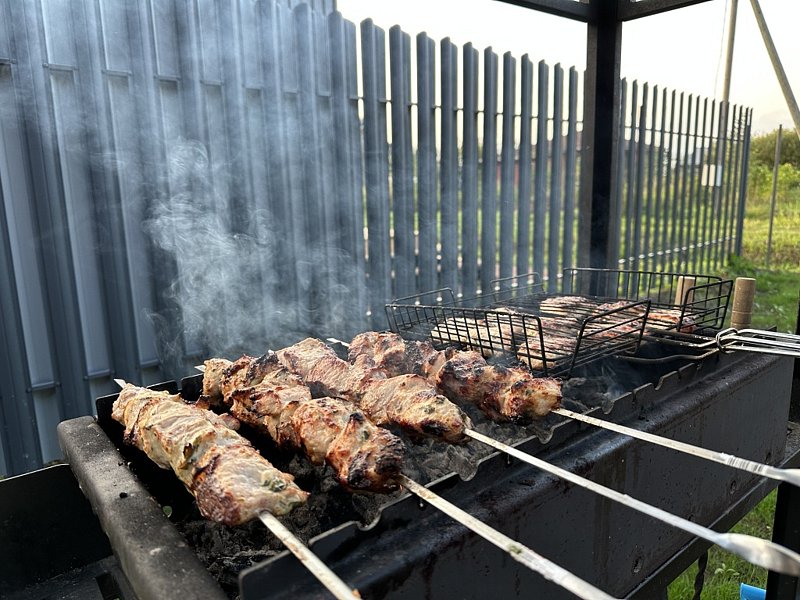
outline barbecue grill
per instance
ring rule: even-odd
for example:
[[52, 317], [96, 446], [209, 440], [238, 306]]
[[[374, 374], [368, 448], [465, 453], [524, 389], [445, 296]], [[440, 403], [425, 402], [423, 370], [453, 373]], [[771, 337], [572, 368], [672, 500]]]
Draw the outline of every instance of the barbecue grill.
[[[274, 555], [242, 570], [237, 581], [214, 579], [198, 557], [209, 549], [188, 547], [170, 521], [182, 527], [203, 527], [191, 513], [191, 498], [169, 476], [121, 444], [119, 426], [107, 417], [112, 397], [98, 399], [98, 421], [88, 417], [62, 423], [59, 434], [69, 463], [109, 539], [124, 576], [114, 575], [141, 597], [217, 597], [238, 593], [244, 598], [322, 596], [321, 588], [292, 555], [274, 548]], [[481, 519], [612, 594], [650, 598], [702, 551], [704, 545], [662, 524], [494, 453], [477, 460], [474, 476], [466, 481], [454, 473], [439, 477], [430, 487]], [[681, 366], [660, 362], [630, 370], [616, 359], [605, 358], [575, 373], [567, 388], [567, 397], [575, 399], [571, 407], [622, 423], [771, 464], [796, 463], [799, 441], [786, 433], [792, 361], [772, 356], [719, 353]], [[369, 598], [478, 597], [490, 589], [506, 598], [539, 593], [549, 598], [570, 597], [414, 497], [399, 495], [379, 505], [355, 507], [352, 499], [325, 516], [309, 546], [339, 575]], [[553, 416], [515, 445], [521, 449], [699, 523], [727, 528], [769, 490], [770, 484], [755, 477]], [[180, 386], [187, 397], [198, 394], [199, 376], [184, 379]], [[671, 353], [670, 347], [650, 345], [642, 350], [656, 359]], [[229, 560], [248, 565], [248, 550]], [[444, 452], [444, 445], [424, 447], [425, 453]], [[495, 437], [510, 434], [494, 429]], [[169, 506], [169, 519], [161, 508]]]

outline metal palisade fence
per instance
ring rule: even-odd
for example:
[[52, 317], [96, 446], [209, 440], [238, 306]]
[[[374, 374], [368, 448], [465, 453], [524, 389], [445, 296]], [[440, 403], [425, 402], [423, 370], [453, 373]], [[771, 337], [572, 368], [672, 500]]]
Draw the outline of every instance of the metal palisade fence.
[[[368, 20], [357, 27], [335, 12], [332, 2], [153, 0], [59, 2], [0, 0], [0, 475], [24, 472], [60, 456], [54, 429], [60, 420], [93, 412], [93, 398], [114, 391], [113, 376], [144, 384], [189, 374], [207, 356], [262, 352], [313, 334], [346, 337], [370, 327], [385, 328], [385, 301], [446, 286], [466, 298], [493, 287], [493, 280], [535, 271], [544, 276], [550, 291], [558, 290], [558, 272], [576, 262], [581, 132], [581, 76], [576, 70], [418, 36], [413, 40], [397, 27], [387, 33]], [[721, 120], [719, 103], [635, 83], [626, 89], [613, 220], [620, 264], [632, 268], [714, 270], [740, 242], [751, 111], [733, 106]]]

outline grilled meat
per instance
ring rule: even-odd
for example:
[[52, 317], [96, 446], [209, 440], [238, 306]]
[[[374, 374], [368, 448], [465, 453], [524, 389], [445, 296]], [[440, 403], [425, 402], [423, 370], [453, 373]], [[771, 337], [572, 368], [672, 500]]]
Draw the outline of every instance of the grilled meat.
[[383, 492], [396, 488], [394, 481], [401, 470], [404, 453], [403, 442], [390, 432], [375, 425], [353, 404], [339, 399], [329, 398], [312, 399], [310, 391], [298, 377], [280, 366], [254, 386], [235, 389], [227, 396], [232, 414], [242, 421], [266, 433], [280, 446], [303, 450], [312, 463], [330, 465], [338, 482], [349, 489]]
[[648, 315], [647, 328], [650, 331], [655, 331], [667, 329], [674, 329], [680, 332], [687, 333], [693, 332], [697, 327], [695, 318], [691, 315], [683, 314], [681, 310], [677, 309], [651, 308]]
[[386, 369], [391, 376], [405, 372], [424, 377], [442, 393], [450, 398], [474, 403], [493, 419], [502, 420], [516, 420], [542, 417], [560, 404], [561, 390], [558, 380], [533, 376], [522, 367], [509, 368], [488, 364], [481, 354], [475, 351], [437, 350], [427, 341], [407, 341], [393, 333], [366, 332], [355, 337], [350, 347], [349, 360], [354, 363], [369, 364]]
[[339, 358], [332, 349], [319, 340], [309, 338], [277, 352], [278, 360], [291, 371], [301, 377], [315, 395], [322, 394], [346, 399], [356, 404], [378, 425], [394, 424], [414, 434], [435, 437], [450, 442], [460, 442], [465, 440], [465, 429], [472, 426], [469, 419], [457, 406], [441, 395], [422, 377], [415, 375], [404, 375], [400, 377], [388, 377], [385, 370], [366, 363], [351, 365]]
[[250, 387], [258, 384], [269, 374], [280, 368], [276, 358], [269, 353], [256, 358], [245, 355], [233, 362], [225, 359], [215, 358], [204, 361], [203, 400], [214, 406], [220, 407], [230, 405], [227, 399], [233, 390], [244, 387]]
[[275, 515], [283, 515], [305, 502], [308, 494], [294, 484], [293, 477], [276, 469], [254, 449], [249, 442], [226, 425], [225, 421], [209, 411], [181, 402], [179, 396], [126, 384], [113, 406], [112, 417], [125, 426], [124, 440], [140, 449], [161, 468], [170, 468], [195, 498], [201, 513], [206, 518], [229, 525], [238, 525], [257, 517], [260, 512], [267, 511]]

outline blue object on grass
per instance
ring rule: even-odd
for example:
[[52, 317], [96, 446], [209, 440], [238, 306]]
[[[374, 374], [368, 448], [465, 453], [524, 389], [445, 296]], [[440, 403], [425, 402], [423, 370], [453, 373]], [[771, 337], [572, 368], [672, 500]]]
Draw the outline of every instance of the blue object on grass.
[[765, 600], [766, 596], [766, 590], [742, 583], [740, 585], [740, 600]]

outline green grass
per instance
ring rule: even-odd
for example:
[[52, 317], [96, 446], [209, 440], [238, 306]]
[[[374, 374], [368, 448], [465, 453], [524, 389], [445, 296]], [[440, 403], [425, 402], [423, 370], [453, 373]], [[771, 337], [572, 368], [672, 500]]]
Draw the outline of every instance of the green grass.
[[[733, 600], [739, 598], [739, 584], [743, 582], [761, 588], [766, 586], [766, 570], [756, 567], [732, 554], [720, 550], [713, 546], [709, 552], [709, 559], [705, 574], [702, 600]], [[772, 534], [772, 525], [777, 493], [773, 492], [760, 503], [734, 527], [732, 531], [769, 539]], [[696, 565], [689, 569], [669, 586], [669, 600], [688, 600], [694, 597], [694, 583], [697, 572]]]
[[[766, 269], [766, 252], [770, 213], [769, 194], [751, 189], [748, 199], [743, 234], [743, 256], [734, 258], [720, 275], [731, 278], [742, 276], [756, 278], [756, 293], [752, 326], [759, 328], [776, 327], [778, 331], [795, 333], [800, 287], [800, 244], [797, 234], [800, 229], [800, 186], [785, 186], [784, 193], [779, 195], [774, 224], [770, 268]], [[706, 569], [702, 600], [738, 600], [740, 582], [765, 588], [767, 574], [764, 569], [757, 568], [733, 555], [713, 547], [709, 553], [709, 561]], [[774, 491], [739, 523], [734, 527], [733, 531], [767, 539], [771, 538], [776, 496]], [[695, 564], [669, 586], [669, 600], [688, 600], [694, 597], [694, 583], [698, 569]]]

